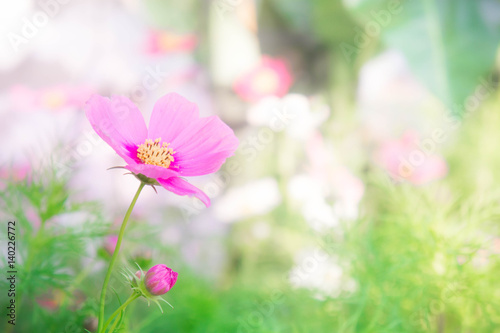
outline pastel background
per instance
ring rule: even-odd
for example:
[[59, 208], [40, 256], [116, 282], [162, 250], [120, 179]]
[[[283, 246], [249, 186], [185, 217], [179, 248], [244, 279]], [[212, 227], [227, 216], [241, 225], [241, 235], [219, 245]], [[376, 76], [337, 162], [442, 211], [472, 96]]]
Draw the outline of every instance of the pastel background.
[[[16, 220], [17, 323], [10, 326], [2, 309], [0, 332], [82, 332], [95, 330], [98, 299], [106, 267], [115, 246], [118, 227], [139, 182], [119, 169], [106, 170], [125, 163], [93, 132], [82, 107], [91, 94], [126, 96], [137, 105], [148, 121], [155, 101], [168, 92], [177, 92], [198, 105], [202, 116], [217, 115], [233, 129], [241, 144], [218, 173], [192, 179], [213, 201], [209, 209], [196, 199], [146, 187], [137, 203], [121, 251], [119, 267], [164, 264], [178, 272], [178, 281], [165, 297], [175, 308], [164, 308], [165, 313], [141, 300], [130, 306], [121, 332], [394, 332], [500, 332], [500, 208], [500, 120], [499, 71], [500, 3], [496, 0], [436, 0], [414, 1], [384, 0], [164, 0], [20, 0], [0, 3], [0, 172], [1, 272], [7, 271], [7, 221]], [[127, 298], [131, 291], [118, 271], [110, 283], [116, 292], [108, 292], [109, 312]], [[0, 279], [0, 309], [7, 308], [7, 280]]]

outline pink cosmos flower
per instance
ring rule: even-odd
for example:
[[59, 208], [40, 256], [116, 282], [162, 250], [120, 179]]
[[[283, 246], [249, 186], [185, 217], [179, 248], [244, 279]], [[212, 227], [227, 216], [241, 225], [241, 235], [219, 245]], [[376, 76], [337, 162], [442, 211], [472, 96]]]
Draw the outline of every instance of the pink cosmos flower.
[[283, 97], [288, 91], [292, 83], [292, 78], [289, 70], [285, 62], [280, 59], [274, 59], [263, 55], [261, 62], [258, 66], [235, 81], [234, 85], [234, 89], [239, 96], [248, 101], [257, 101], [268, 96], [274, 96]]
[[126, 97], [116, 96], [109, 99], [95, 94], [90, 98], [85, 107], [86, 115], [94, 129], [102, 139], [108, 143], [127, 163], [126, 168], [142, 181], [150, 185], [161, 185], [167, 190], [179, 195], [195, 196], [203, 202], [206, 206], [210, 206], [210, 199], [205, 193], [185, 180], [183, 176], [199, 176], [209, 174], [217, 171], [228, 157], [232, 156], [238, 145], [238, 140], [231, 129], [216, 116], [200, 118], [198, 112], [198, 106], [174, 92], [161, 97], [154, 106], [148, 129], [138, 108]]
[[400, 139], [384, 143], [377, 152], [375, 157], [378, 164], [385, 168], [394, 179], [399, 180], [406, 180], [416, 185], [421, 185], [445, 177], [448, 171], [447, 165], [444, 159], [435, 153], [436, 148], [436, 144], [430, 141], [420, 140], [418, 134], [409, 130]]

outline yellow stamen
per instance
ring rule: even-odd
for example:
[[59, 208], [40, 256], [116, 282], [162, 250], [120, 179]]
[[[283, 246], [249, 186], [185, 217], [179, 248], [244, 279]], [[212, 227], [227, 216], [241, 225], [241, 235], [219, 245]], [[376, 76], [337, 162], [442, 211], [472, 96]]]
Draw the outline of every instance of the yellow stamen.
[[137, 152], [137, 156], [143, 163], [153, 165], [169, 168], [170, 164], [174, 161], [174, 157], [172, 156], [175, 152], [172, 148], [168, 148], [169, 143], [163, 142], [160, 146], [161, 138], [154, 139], [154, 141], [150, 139], [146, 139], [144, 144], [139, 145]]

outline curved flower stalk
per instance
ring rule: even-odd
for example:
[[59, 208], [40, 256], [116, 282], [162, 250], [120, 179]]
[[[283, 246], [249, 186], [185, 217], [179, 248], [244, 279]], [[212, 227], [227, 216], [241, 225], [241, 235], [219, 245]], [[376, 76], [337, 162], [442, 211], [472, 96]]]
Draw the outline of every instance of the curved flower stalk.
[[[127, 97], [115, 96], [110, 99], [94, 94], [85, 105], [86, 115], [97, 134], [115, 150], [117, 154], [125, 160], [127, 169], [141, 181], [140, 185], [126, 213], [117, 238], [115, 248], [104, 280], [100, 302], [98, 332], [103, 333], [106, 291], [121, 244], [126, 226], [139, 195], [145, 185], [160, 185], [175, 194], [193, 196], [201, 200], [206, 206], [210, 206], [210, 199], [204, 192], [187, 182], [183, 177], [206, 175], [217, 171], [229, 156], [233, 155], [238, 145], [238, 140], [231, 129], [216, 116], [200, 118], [197, 106], [176, 93], [170, 93], [159, 99], [154, 107], [148, 129], [138, 108]], [[135, 293], [122, 306], [126, 306], [141, 294]]]

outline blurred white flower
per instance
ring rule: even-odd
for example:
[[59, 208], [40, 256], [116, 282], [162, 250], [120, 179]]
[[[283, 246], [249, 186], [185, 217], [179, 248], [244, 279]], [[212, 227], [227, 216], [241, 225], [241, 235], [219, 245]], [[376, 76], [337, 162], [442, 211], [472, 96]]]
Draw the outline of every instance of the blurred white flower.
[[333, 202], [332, 207], [334, 216], [340, 220], [355, 220], [358, 216], [358, 208], [365, 191], [365, 187], [362, 181], [356, 176], [336, 158], [336, 153], [334, 149], [326, 145], [321, 134], [317, 132], [308, 139], [307, 148], [307, 153], [310, 164], [308, 170], [308, 174], [315, 179], [315, 183], [322, 184], [324, 196], [330, 196]]
[[271, 229], [270, 225], [267, 222], [261, 221], [254, 224], [251, 230], [255, 238], [260, 239], [265, 239], [269, 237], [271, 233]]
[[276, 178], [263, 178], [239, 187], [228, 190], [214, 205], [215, 214], [218, 219], [225, 222], [232, 222], [258, 215], [263, 215], [273, 210], [281, 201], [281, 196]]
[[292, 177], [289, 182], [287, 187], [288, 195], [295, 207], [298, 207], [309, 225], [316, 231], [324, 231], [324, 229], [334, 227], [338, 225], [338, 219], [334, 214], [332, 207], [324, 200], [328, 190], [328, 185], [307, 174], [299, 174]]
[[339, 218], [335, 214], [331, 205], [329, 205], [323, 197], [315, 196], [305, 202], [302, 207], [301, 211], [307, 222], [313, 229], [319, 232], [325, 231], [325, 229], [331, 228], [335, 227], [339, 225]]
[[[267, 97], [263, 99], [255, 105], [250, 108], [247, 113], [247, 119], [248, 123], [254, 126], [267, 126], [274, 130], [279, 131], [284, 129], [290, 137], [301, 140], [305, 140], [311, 136], [316, 130], [328, 117], [330, 112], [326, 105], [322, 105], [316, 110], [312, 110], [310, 101], [306, 96], [299, 94], [289, 94], [282, 98], [274, 97]], [[283, 121], [278, 125], [275, 121], [277, 114], [284, 115]]]
[[[288, 184], [287, 193], [294, 206], [299, 209], [309, 225], [315, 230], [320, 232], [325, 231], [325, 229], [337, 227], [341, 220], [349, 221], [358, 219], [359, 205], [364, 193], [364, 185], [361, 180], [356, 177], [346, 168], [341, 166], [331, 169], [326, 179], [320, 179], [310, 174], [299, 174], [292, 177]], [[327, 198], [330, 197], [332, 204], [328, 203]]]
[[422, 112], [435, 102], [432, 96], [417, 80], [409, 68], [404, 57], [399, 51], [389, 50], [369, 61], [363, 66], [360, 72], [358, 91], [358, 111], [370, 135], [377, 139], [386, 139], [396, 135], [401, 128], [411, 128], [420, 129], [430, 122], [429, 116]]
[[[237, 6], [232, 8], [236, 10], [224, 10], [220, 2], [214, 0], [211, 4], [209, 12], [209, 40], [211, 53], [210, 62], [210, 66], [214, 82], [218, 85], [229, 87], [233, 84], [234, 80], [258, 64], [261, 58], [259, 42], [253, 24], [256, 20], [255, 13], [255, 3], [252, 1], [244, 1]], [[251, 17], [247, 20], [238, 13], [238, 7], [242, 7], [242, 12]]]
[[[78, 136], [77, 131], [80, 117], [74, 112], [68, 112], [56, 114], [45, 109], [33, 110], [38, 112], [20, 113], [16, 113], [10, 112], [10, 105], [4, 109], [0, 107], [0, 139], [2, 143], [0, 146], [0, 164], [15, 162], [13, 163], [21, 163], [23, 162], [32, 164], [34, 169], [38, 169], [41, 165], [50, 161], [53, 152], [62, 144], [71, 144]], [[17, 144], [10, 144], [13, 142]]]
[[358, 208], [364, 194], [365, 188], [363, 182], [358, 178], [349, 170], [346, 167], [340, 166], [333, 171], [331, 176], [332, 188], [335, 201], [333, 208], [336, 216], [344, 220], [353, 220], [358, 218]]
[[321, 197], [325, 194], [327, 189], [325, 189], [326, 184], [321, 182], [317, 179], [307, 174], [297, 174], [292, 177], [288, 183], [288, 194], [291, 200], [293, 200], [294, 204], [300, 204], [315, 196], [321, 196]]
[[352, 292], [356, 290], [356, 285], [354, 281], [346, 275], [337, 258], [331, 256], [317, 247], [312, 249], [305, 249], [299, 252], [295, 259], [296, 264], [292, 269], [289, 275], [289, 280], [292, 286], [296, 288], [305, 288], [317, 293], [314, 295], [319, 298], [326, 296], [337, 297], [343, 292]]
[[[39, 32], [39, 36], [31, 42], [34, 42], [33, 55], [35, 59], [43, 63], [57, 62], [69, 73], [81, 78], [85, 77], [91, 82], [95, 82], [104, 87], [118, 87], [122, 89], [126, 89], [138, 81], [137, 75], [138, 69], [142, 67], [141, 58], [137, 56], [141, 48], [141, 44], [146, 33], [145, 27], [138, 18], [128, 13], [121, 7], [109, 2], [102, 2], [86, 1], [72, 3], [62, 6], [59, 13]], [[73, 19], [78, 16], [78, 20]]]
[[355, 8], [361, 4], [362, 2], [362, 0], [342, 0], [343, 3], [346, 8]]

